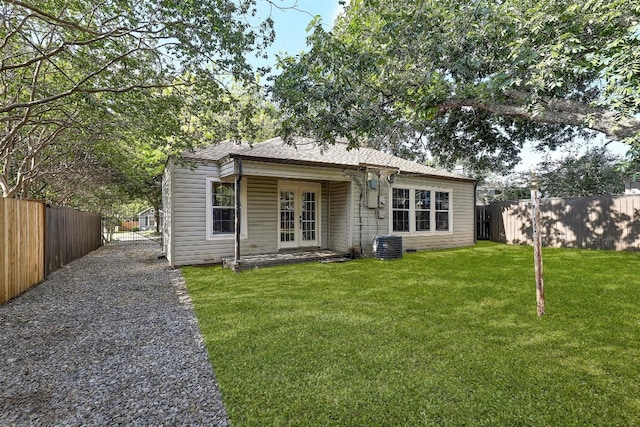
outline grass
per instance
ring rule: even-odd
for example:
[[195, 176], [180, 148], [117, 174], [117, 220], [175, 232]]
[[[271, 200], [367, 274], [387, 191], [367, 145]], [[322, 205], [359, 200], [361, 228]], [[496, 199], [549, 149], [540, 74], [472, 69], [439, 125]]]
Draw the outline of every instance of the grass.
[[363, 426], [470, 425], [637, 425], [640, 421], [640, 263], [639, 254], [544, 248], [546, 315], [538, 319], [536, 312], [532, 248], [481, 243], [471, 248], [406, 254], [401, 261], [366, 259], [340, 264], [308, 264], [260, 269], [237, 274], [218, 268], [183, 268], [183, 272], [231, 422], [234, 426], [333, 425]]

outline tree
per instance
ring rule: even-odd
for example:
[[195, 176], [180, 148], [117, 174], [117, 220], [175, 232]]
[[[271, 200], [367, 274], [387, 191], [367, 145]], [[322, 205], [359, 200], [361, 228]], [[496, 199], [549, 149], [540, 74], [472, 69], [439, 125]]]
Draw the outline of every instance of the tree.
[[[245, 81], [254, 81], [253, 71], [246, 61], [246, 55], [267, 45], [273, 38], [270, 18], [255, 26], [246, 17], [256, 13], [256, 0], [248, 0], [237, 3], [231, 0], [157, 1], [120, 2], [85, 0], [67, 2], [3, 0], [0, 4], [0, 122], [3, 128], [0, 138], [0, 188], [4, 197], [27, 196], [34, 181], [52, 173], [42, 158], [64, 157], [72, 143], [84, 146], [105, 138], [95, 135], [95, 131], [114, 130], [105, 121], [126, 108], [123, 104], [132, 100], [137, 104], [151, 106], [176, 101], [174, 96], [165, 94], [163, 89], [205, 82], [214, 101], [225, 89], [220, 76], [230, 76]], [[143, 107], [138, 112], [149, 118], [148, 113]], [[174, 138], [169, 141], [187, 141]]]
[[590, 147], [583, 155], [571, 153], [558, 160], [544, 160], [533, 170], [526, 172], [519, 171], [504, 175], [491, 174], [480, 181], [478, 189], [488, 195], [481, 196], [484, 203], [496, 200], [509, 200], [528, 199], [531, 191], [531, 182], [534, 176], [544, 197], [578, 197], [619, 194], [624, 192], [624, 180], [627, 176], [622, 159], [614, 155], [604, 147]]
[[275, 79], [273, 93], [284, 114], [282, 133], [287, 137], [299, 132], [332, 143], [339, 137], [347, 138], [352, 146], [372, 142], [392, 150], [404, 141], [411, 141], [413, 150], [429, 150], [444, 164], [451, 166], [462, 161], [476, 169], [508, 170], [518, 162], [518, 154], [526, 142], [534, 141], [542, 148], [553, 149], [578, 137], [602, 133], [610, 139], [632, 142], [640, 134], [640, 121], [635, 117], [640, 111], [640, 3], [630, 0], [587, 0], [575, 1], [506, 0], [498, 2], [484, 2], [471, 0], [413, 1], [353, 0], [331, 32], [325, 32], [318, 22], [312, 23], [313, 32], [309, 38], [310, 51], [295, 58], [286, 58], [281, 62], [282, 74]]
[[228, 89], [215, 100], [210, 99], [210, 91], [204, 90], [201, 85], [184, 91], [182, 95], [185, 101], [184, 113], [187, 128], [185, 130], [190, 139], [202, 141], [204, 145], [223, 140], [258, 142], [275, 136], [279, 120], [278, 111], [274, 104], [268, 100], [264, 88], [260, 86], [259, 79], [253, 84], [245, 84], [239, 81], [235, 81], [228, 85]]
[[[111, 166], [111, 170], [120, 172], [115, 184], [128, 194], [155, 208], [157, 227], [160, 223], [159, 216], [162, 199], [162, 177], [166, 161], [169, 155], [198, 146], [204, 146], [219, 141], [229, 139], [240, 141], [257, 142], [275, 136], [276, 122], [277, 118], [274, 106], [264, 99], [261, 88], [256, 84], [243, 85], [237, 81], [215, 100], [211, 101], [209, 91], [202, 89], [202, 85], [183, 89], [179, 96], [182, 101], [174, 106], [183, 108], [177, 111], [162, 103], [159, 111], [154, 111], [151, 115], [159, 120], [151, 125], [145, 133], [141, 133], [142, 125], [124, 139], [130, 142], [124, 146], [121, 155], [114, 157], [119, 160]], [[177, 125], [180, 129], [168, 130]], [[167, 143], [167, 138], [172, 140], [171, 144]]]
[[570, 155], [558, 161], [549, 161], [543, 162], [540, 169], [537, 173], [540, 188], [545, 197], [577, 197], [616, 194], [624, 193], [624, 184], [625, 174], [618, 168], [621, 159], [613, 155], [604, 147], [590, 148], [586, 153], [581, 156]]

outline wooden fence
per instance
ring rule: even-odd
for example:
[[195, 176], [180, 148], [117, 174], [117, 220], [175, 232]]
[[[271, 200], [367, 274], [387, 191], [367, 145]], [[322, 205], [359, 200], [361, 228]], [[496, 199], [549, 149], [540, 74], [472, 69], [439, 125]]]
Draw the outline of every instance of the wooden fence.
[[0, 305], [45, 279], [44, 247], [45, 231], [45, 207], [44, 203], [0, 198]]
[[87, 254], [101, 246], [101, 219], [100, 215], [62, 207], [48, 207], [46, 214], [46, 235], [45, 266], [47, 275], [68, 263]]
[[0, 305], [44, 280], [49, 273], [99, 247], [101, 243], [101, 233], [100, 216], [65, 208], [48, 207], [42, 202], [0, 198]]
[[[541, 199], [542, 225], [541, 229], [543, 245], [550, 247], [567, 247], [591, 249], [640, 251], [640, 195], [625, 195], [572, 198], [559, 198]], [[529, 200], [493, 202], [487, 207], [490, 224], [490, 236], [492, 241], [513, 244], [532, 245], [531, 206]]]

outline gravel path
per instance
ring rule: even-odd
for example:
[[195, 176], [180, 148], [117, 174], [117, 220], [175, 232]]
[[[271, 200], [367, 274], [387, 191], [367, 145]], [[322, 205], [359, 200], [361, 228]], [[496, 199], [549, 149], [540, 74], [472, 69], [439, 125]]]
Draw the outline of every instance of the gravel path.
[[227, 426], [228, 421], [181, 274], [169, 268], [167, 262], [156, 257], [161, 253], [156, 245], [103, 247], [51, 274], [45, 282], [0, 307], [0, 426], [154, 425], [180, 425]]

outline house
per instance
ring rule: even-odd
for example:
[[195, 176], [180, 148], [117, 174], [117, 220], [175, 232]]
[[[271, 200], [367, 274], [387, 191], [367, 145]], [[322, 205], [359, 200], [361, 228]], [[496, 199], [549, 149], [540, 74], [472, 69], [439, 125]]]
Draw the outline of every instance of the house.
[[150, 207], [138, 213], [138, 222], [140, 231], [156, 231], [156, 213], [154, 208]]
[[467, 177], [423, 165], [368, 148], [348, 150], [345, 144], [338, 143], [322, 149], [311, 139], [297, 139], [294, 146], [285, 144], [280, 137], [251, 145], [245, 143], [221, 142], [168, 161], [163, 176], [163, 249], [171, 266], [219, 263], [230, 257], [237, 264], [244, 256], [287, 252], [305, 249], [324, 249], [371, 257], [374, 236], [390, 235], [401, 236], [404, 250], [420, 250], [466, 246], [474, 244], [475, 181]]
[[635, 175], [628, 177], [625, 180], [625, 189], [624, 194], [640, 194], [640, 179]]

